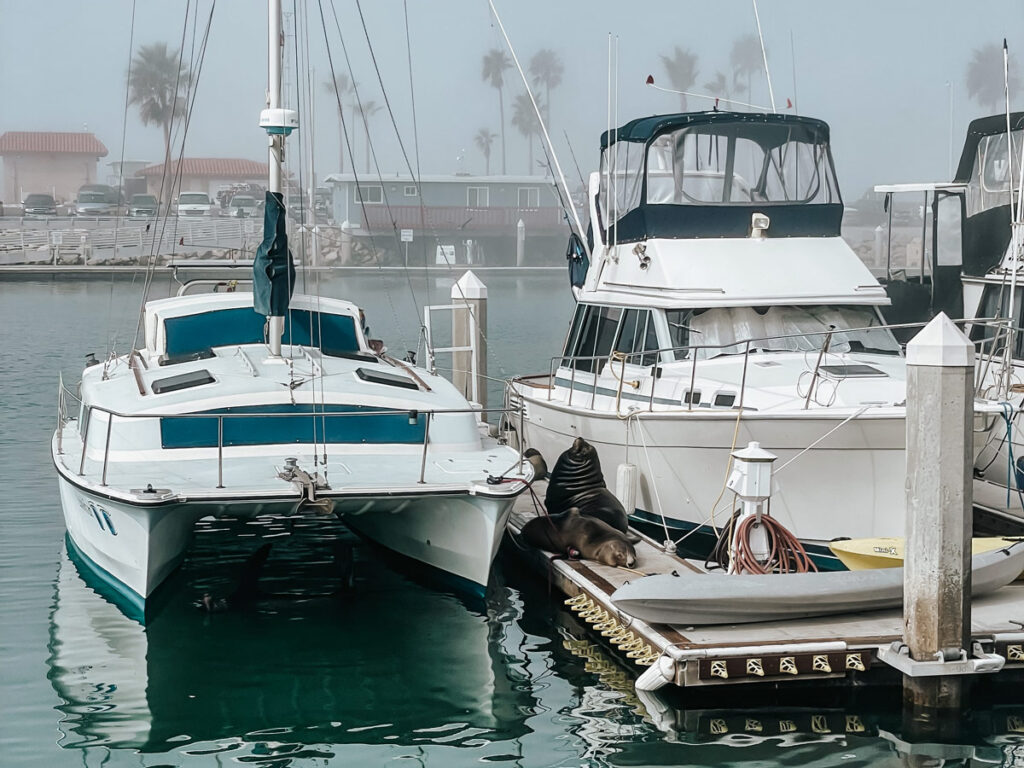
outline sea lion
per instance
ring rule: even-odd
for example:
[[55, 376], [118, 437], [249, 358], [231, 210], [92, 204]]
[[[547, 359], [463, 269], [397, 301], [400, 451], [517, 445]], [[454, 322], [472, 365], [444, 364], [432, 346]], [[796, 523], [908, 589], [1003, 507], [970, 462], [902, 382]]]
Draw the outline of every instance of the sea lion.
[[598, 518], [581, 515], [578, 508], [574, 507], [563, 513], [552, 515], [542, 515], [528, 521], [523, 527], [521, 533], [526, 542], [535, 547], [558, 554], [569, 554], [576, 550], [580, 557], [611, 566], [624, 566], [632, 568], [636, 563], [636, 552], [633, 545], [624, 534]]
[[619, 531], [628, 534], [628, 517], [623, 505], [606, 486], [597, 452], [594, 447], [579, 436], [574, 442], [571, 448], [561, 454], [550, 476], [545, 502], [549, 514], [558, 514], [572, 507], [578, 507], [582, 515], [598, 518]]
[[523, 456], [532, 465], [534, 470], [533, 481], [544, 480], [548, 475], [548, 469], [545, 461], [542, 455], [536, 449], [528, 448], [523, 452]]

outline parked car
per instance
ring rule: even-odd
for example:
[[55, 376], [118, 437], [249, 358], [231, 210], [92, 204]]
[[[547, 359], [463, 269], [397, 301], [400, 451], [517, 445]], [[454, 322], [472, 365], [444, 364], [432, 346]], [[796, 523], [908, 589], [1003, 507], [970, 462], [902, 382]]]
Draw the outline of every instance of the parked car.
[[56, 203], [52, 195], [48, 194], [37, 193], [35, 194], [30, 194], [23, 200], [23, 211], [25, 216], [56, 216], [57, 212], [57, 208]]
[[206, 192], [190, 191], [185, 192], [181, 192], [177, 198], [176, 209], [178, 215], [190, 217], [195, 216], [204, 216], [208, 217], [213, 215], [213, 205], [209, 196]]
[[158, 201], [154, 195], [146, 194], [137, 194], [132, 196], [129, 206], [128, 213], [129, 217], [142, 217], [157, 216], [159, 208]]
[[74, 208], [74, 215], [83, 216], [116, 216], [118, 212], [117, 202], [112, 202], [104, 191], [84, 191], [80, 190], [77, 196]]
[[254, 196], [248, 195], [234, 195], [229, 202], [227, 209], [229, 216], [241, 218], [255, 216], [257, 209], [257, 202]]

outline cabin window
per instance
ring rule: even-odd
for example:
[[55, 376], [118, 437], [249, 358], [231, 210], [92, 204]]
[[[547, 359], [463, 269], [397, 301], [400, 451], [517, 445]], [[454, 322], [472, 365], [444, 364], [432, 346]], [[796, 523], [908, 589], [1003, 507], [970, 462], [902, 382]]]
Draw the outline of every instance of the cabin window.
[[621, 141], [613, 144], [601, 154], [599, 205], [605, 222], [611, 225], [640, 204], [643, 177], [643, 160], [644, 144], [636, 142]]
[[[984, 286], [981, 300], [975, 318], [1007, 318], [1010, 287], [1006, 284], [991, 284]], [[996, 328], [992, 324], [982, 325], [976, 324], [971, 327], [970, 338], [975, 344], [979, 353], [986, 354], [1002, 353], [1005, 348], [1006, 334], [1005, 328]], [[1017, 328], [1021, 326], [1022, 291], [1018, 290], [1014, 297], [1014, 317]], [[1024, 334], [1017, 333], [1013, 354], [1015, 358], [1024, 357]], [[998, 334], [998, 341], [992, 343]]]
[[359, 185], [357, 191], [357, 201], [364, 204], [379, 204], [383, 202], [383, 188], [379, 185]]
[[403, 191], [403, 195], [406, 197], [413, 197], [417, 196], [418, 192], [416, 185], [405, 185]]
[[578, 337], [572, 348], [570, 365], [580, 371], [592, 373], [600, 369], [603, 361], [611, 354], [622, 314], [622, 309], [617, 307], [608, 307], [588, 306], [581, 322]]
[[467, 207], [472, 208], [484, 208], [489, 206], [489, 188], [481, 187], [471, 186], [467, 188]]
[[656, 330], [650, 310], [634, 309], [628, 309], [624, 312], [615, 346], [615, 350], [628, 356], [627, 362], [634, 365], [650, 366], [656, 362], [657, 358], [656, 352], [659, 348]]
[[[983, 211], [1010, 204], [1008, 188], [1009, 178], [1009, 166], [1005, 131], [984, 137], [979, 140], [967, 192], [967, 215], [972, 216]], [[1011, 132], [1014, 158], [1020, 157], [1024, 130], [1017, 129]], [[1013, 188], [1018, 190], [1020, 183], [1020, 169], [1015, 161], [1013, 168], [1014, 172]]]
[[539, 208], [539, 188], [518, 188], [518, 208]]

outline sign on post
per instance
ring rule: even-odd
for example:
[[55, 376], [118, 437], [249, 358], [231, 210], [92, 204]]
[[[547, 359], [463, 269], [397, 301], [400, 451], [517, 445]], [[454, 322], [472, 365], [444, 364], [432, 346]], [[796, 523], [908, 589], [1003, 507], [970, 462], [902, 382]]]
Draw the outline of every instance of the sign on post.
[[63, 232], [60, 230], [51, 230], [50, 235], [51, 245], [56, 246], [62, 245], [63, 239]]
[[413, 229], [401, 229], [400, 234], [401, 243], [402, 242], [408, 243], [413, 241]]
[[455, 245], [438, 245], [436, 252], [436, 264], [444, 264], [453, 265], [455, 262]]

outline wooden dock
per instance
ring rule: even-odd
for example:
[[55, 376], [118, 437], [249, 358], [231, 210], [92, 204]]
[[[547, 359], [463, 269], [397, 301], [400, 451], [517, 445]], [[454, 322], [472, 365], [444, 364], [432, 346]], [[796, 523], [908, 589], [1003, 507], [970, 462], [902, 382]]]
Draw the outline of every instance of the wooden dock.
[[[622, 613], [611, 604], [610, 595], [623, 583], [644, 575], [684, 569], [703, 572], [699, 565], [663, 551], [659, 543], [640, 534], [642, 541], [636, 546], [638, 559], [635, 570], [616, 568], [589, 561], [554, 558], [548, 553], [520, 546], [516, 551], [531, 568], [563, 596], [565, 608], [589, 625], [592, 637], [604, 647], [627, 660], [638, 674], [656, 663], [667, 681], [679, 687], [820, 681], [835, 683], [899, 681], [897, 671], [879, 658], [880, 652], [903, 639], [903, 620], [901, 610], [887, 610], [784, 621], [702, 627], [651, 625]], [[1007, 660], [999, 674], [1024, 671], [1024, 582], [1019, 581], [972, 603], [972, 638], [987, 653], [999, 654]], [[520, 495], [508, 526], [514, 541], [525, 522], [537, 514], [530, 496]], [[537, 494], [543, 498], [543, 483], [536, 484]]]

